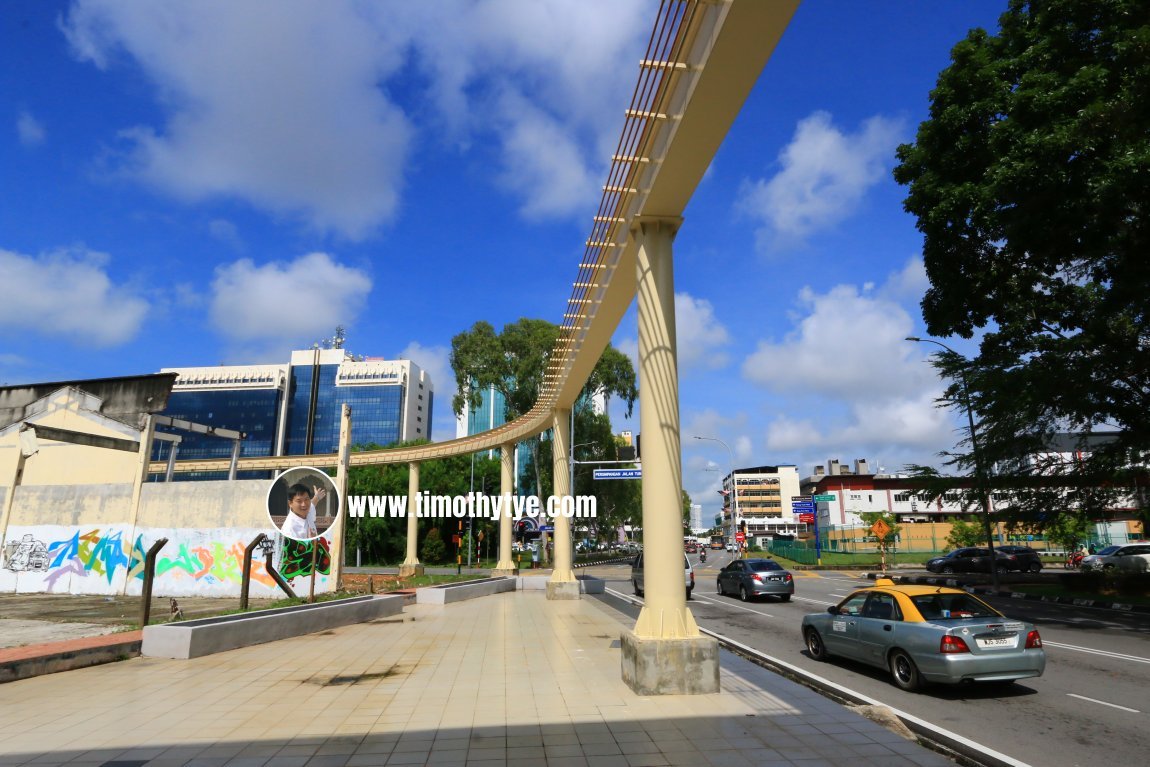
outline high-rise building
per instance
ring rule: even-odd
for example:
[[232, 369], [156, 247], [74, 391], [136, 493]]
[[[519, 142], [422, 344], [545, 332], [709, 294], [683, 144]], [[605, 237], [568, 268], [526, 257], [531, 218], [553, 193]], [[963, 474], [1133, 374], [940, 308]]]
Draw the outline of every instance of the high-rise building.
[[[194, 423], [244, 432], [241, 456], [301, 455], [334, 453], [338, 450], [341, 406], [345, 403], [352, 407], [352, 444], [386, 445], [399, 441], [430, 438], [434, 399], [433, 385], [429, 376], [410, 360], [354, 359], [340, 348], [293, 351], [288, 364], [215, 366], [163, 369], [178, 374], [168, 405], [161, 414]], [[191, 433], [161, 426], [157, 430], [179, 433], [178, 458], [229, 458], [232, 448], [231, 441], [209, 434]], [[159, 441], [153, 450], [153, 459], [167, 459], [172, 443]]]

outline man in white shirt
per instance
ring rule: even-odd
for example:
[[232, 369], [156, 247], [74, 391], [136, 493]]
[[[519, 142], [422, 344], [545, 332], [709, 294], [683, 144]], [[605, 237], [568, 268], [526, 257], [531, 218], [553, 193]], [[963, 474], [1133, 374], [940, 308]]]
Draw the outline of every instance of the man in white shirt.
[[281, 533], [286, 537], [298, 540], [307, 540], [317, 537], [318, 533], [316, 526], [316, 508], [313, 502], [319, 502], [326, 494], [326, 489], [322, 487], [315, 491], [308, 485], [301, 483], [295, 483], [288, 488], [288, 505], [289, 511], [281, 527]]

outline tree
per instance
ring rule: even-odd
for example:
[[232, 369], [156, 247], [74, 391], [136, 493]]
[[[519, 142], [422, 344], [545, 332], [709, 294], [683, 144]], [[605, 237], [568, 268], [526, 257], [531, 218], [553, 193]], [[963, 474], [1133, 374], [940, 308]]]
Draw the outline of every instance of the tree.
[[[539, 398], [546, 366], [559, 334], [559, 327], [544, 320], [524, 318], [505, 326], [499, 335], [488, 322], [478, 321], [468, 330], [453, 337], [450, 361], [455, 375], [457, 390], [452, 400], [453, 411], [459, 415], [480, 405], [483, 391], [493, 389], [503, 395], [506, 405], [505, 419], [511, 421], [529, 412]], [[629, 358], [608, 344], [584, 386], [580, 401], [585, 402], [596, 393], [623, 398], [629, 417], [638, 394], [636, 374]], [[531, 441], [532, 464], [535, 468], [537, 496], [546, 496], [544, 476], [550, 476], [550, 453], [538, 437]]]
[[[1150, 7], [1142, 0], [1011, 0], [996, 36], [975, 28], [955, 48], [931, 95], [930, 118], [921, 124], [914, 143], [899, 146], [895, 180], [909, 187], [905, 204], [924, 236], [924, 262], [930, 285], [921, 305], [929, 333], [940, 337], [982, 334], [976, 359], [937, 354], [936, 365], [952, 382], [943, 398], [961, 408], [966, 394], [979, 419], [978, 450], [983, 466], [1011, 467], [1016, 480], [1003, 507], [1012, 518], [1054, 522], [1064, 508], [1092, 519], [1146, 480], [1144, 457], [1150, 449], [1150, 270], [1145, 266], [1150, 244]], [[1090, 445], [1089, 454], [1066, 462], [1047, 448], [1055, 432], [1113, 431], [1111, 442]], [[969, 441], [964, 452], [951, 456], [954, 465], [975, 466]], [[1043, 459], [1023, 467], [1019, 457], [1037, 455]], [[1146, 515], [1145, 501], [1135, 492], [1135, 502]], [[1025, 481], [1027, 473], [1046, 481]]]
[[445, 561], [447, 552], [445, 543], [442, 539], [438, 528], [431, 528], [426, 535], [420, 551], [420, 557], [421, 561], [429, 564], [439, 564]]
[[[388, 564], [401, 561], [406, 553], [407, 519], [398, 517], [366, 517], [348, 520], [347, 547], [349, 560], [358, 548], [365, 564]], [[463, 455], [421, 462], [420, 469], [420, 490], [436, 495], [454, 496], [468, 494], [472, 487], [472, 456]], [[404, 496], [408, 494], [409, 467], [406, 463], [353, 467], [349, 473], [348, 495]], [[500, 484], [500, 462], [481, 453], [474, 457], [474, 491], [497, 495]], [[431, 525], [443, 520], [420, 520], [420, 536], [426, 536]], [[414, 440], [395, 444], [389, 447], [406, 447], [427, 444], [427, 440]], [[355, 451], [381, 449], [377, 444], [354, 446]], [[483, 520], [475, 519], [476, 530], [484, 529]]]
[[950, 549], [982, 545], [986, 543], [985, 531], [981, 522], [956, 519], [952, 521], [951, 532], [947, 535], [946, 542]]

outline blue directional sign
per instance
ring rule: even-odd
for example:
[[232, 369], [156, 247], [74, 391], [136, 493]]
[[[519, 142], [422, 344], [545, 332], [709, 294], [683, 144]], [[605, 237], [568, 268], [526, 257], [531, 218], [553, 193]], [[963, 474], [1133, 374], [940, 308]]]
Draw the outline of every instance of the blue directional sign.
[[804, 501], [798, 502], [792, 501], [791, 506], [794, 511], [804, 511], [815, 512], [815, 506], [814, 502], [808, 502]]
[[624, 469], [593, 469], [593, 478], [596, 480], [621, 479], [641, 479], [642, 475], [642, 468], [626, 468]]

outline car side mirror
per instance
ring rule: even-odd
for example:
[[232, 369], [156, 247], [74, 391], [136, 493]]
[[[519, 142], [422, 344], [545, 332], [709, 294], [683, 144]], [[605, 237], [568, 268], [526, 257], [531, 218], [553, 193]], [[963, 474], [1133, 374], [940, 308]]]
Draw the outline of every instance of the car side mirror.
[[840, 611], [838, 606], [831, 606], [827, 608], [827, 612], [832, 615], [839, 615]]

